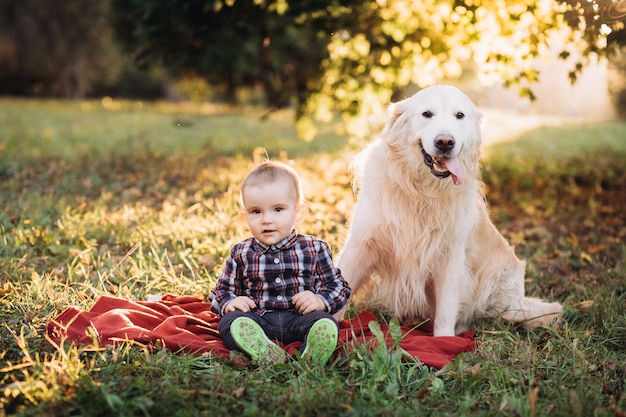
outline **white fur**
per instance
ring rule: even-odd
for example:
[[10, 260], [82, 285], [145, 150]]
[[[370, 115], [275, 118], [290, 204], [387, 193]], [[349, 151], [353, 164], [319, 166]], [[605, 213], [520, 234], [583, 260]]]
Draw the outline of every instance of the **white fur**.
[[[338, 260], [338, 266], [352, 287], [355, 300], [382, 308], [388, 313], [402, 320], [433, 319], [435, 336], [454, 335], [466, 330], [476, 317], [499, 317], [523, 324], [528, 328], [553, 324], [561, 312], [560, 303], [548, 303], [524, 296], [524, 280], [525, 262], [519, 260], [512, 249], [489, 219], [479, 169], [482, 116], [467, 96], [457, 89], [449, 86], [433, 86], [390, 106], [389, 119], [381, 138], [368, 146], [358, 158], [357, 177], [358, 200], [352, 218], [347, 240]], [[440, 154], [434, 143], [442, 133], [456, 142], [447, 155], [457, 158], [464, 172], [464, 180], [457, 186], [451, 177], [437, 178], [425, 164], [420, 144], [429, 155]]]

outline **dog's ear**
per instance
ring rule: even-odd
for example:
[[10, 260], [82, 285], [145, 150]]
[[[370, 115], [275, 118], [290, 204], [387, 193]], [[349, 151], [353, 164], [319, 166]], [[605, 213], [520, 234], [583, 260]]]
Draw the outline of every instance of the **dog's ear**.
[[398, 103], [393, 103], [389, 105], [388, 112], [388, 119], [386, 127], [388, 131], [389, 130], [390, 130], [396, 122], [399, 117], [404, 113], [404, 109], [401, 102], [396, 102]]
[[388, 120], [383, 132], [383, 136], [385, 137], [385, 141], [389, 143], [395, 142], [398, 138], [398, 132], [402, 130], [402, 126], [406, 124], [406, 117], [402, 117], [405, 112], [405, 106], [403, 106], [403, 102], [392, 103], [389, 107], [388, 112]]
[[481, 112], [477, 110], [476, 118], [480, 126], [480, 128], [484, 128], [487, 123], [488, 120], [486, 116]]
[[487, 122], [487, 118], [483, 113], [478, 110], [476, 110], [475, 117], [476, 121], [475, 126], [475, 137], [477, 138], [479, 146], [477, 148], [480, 155], [480, 146], [482, 142], [483, 131]]

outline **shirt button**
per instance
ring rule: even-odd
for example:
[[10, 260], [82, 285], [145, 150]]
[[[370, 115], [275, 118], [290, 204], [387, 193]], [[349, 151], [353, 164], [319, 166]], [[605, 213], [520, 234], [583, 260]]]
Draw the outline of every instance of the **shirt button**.
[[277, 300], [282, 301], [283, 300], [283, 296], [282, 295], [278, 295], [277, 298]]
[[276, 283], [280, 283], [281, 281], [280, 277], [276, 277], [275, 280]]
[[276, 258], [272, 261], [276, 264], [277, 264], [281, 261], [277, 258]]

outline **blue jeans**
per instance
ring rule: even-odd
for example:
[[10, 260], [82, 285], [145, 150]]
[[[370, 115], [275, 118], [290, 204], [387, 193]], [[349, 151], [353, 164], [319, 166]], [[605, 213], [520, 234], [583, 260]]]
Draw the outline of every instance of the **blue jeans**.
[[247, 317], [259, 324], [269, 339], [278, 341], [284, 345], [299, 341], [304, 343], [302, 350], [306, 344], [306, 337], [308, 332], [315, 322], [323, 318], [327, 318], [331, 320], [338, 326], [336, 319], [330, 313], [323, 311], [315, 311], [304, 315], [294, 310], [268, 311], [261, 316], [256, 314], [253, 311], [247, 312], [236, 310], [222, 316], [218, 325], [218, 330], [223, 341], [230, 350], [240, 350], [234, 341], [230, 332], [230, 328], [233, 321], [239, 317]]

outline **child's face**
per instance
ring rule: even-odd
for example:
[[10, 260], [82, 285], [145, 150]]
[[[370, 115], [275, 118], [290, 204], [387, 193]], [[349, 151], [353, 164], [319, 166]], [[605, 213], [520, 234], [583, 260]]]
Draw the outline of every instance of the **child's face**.
[[306, 212], [306, 206], [297, 202], [295, 188], [289, 180], [278, 180], [270, 183], [251, 186], [247, 186], [243, 193], [243, 203], [245, 208], [242, 214], [253, 236], [261, 242], [269, 246], [278, 243], [290, 234], [294, 227], [302, 221]]

